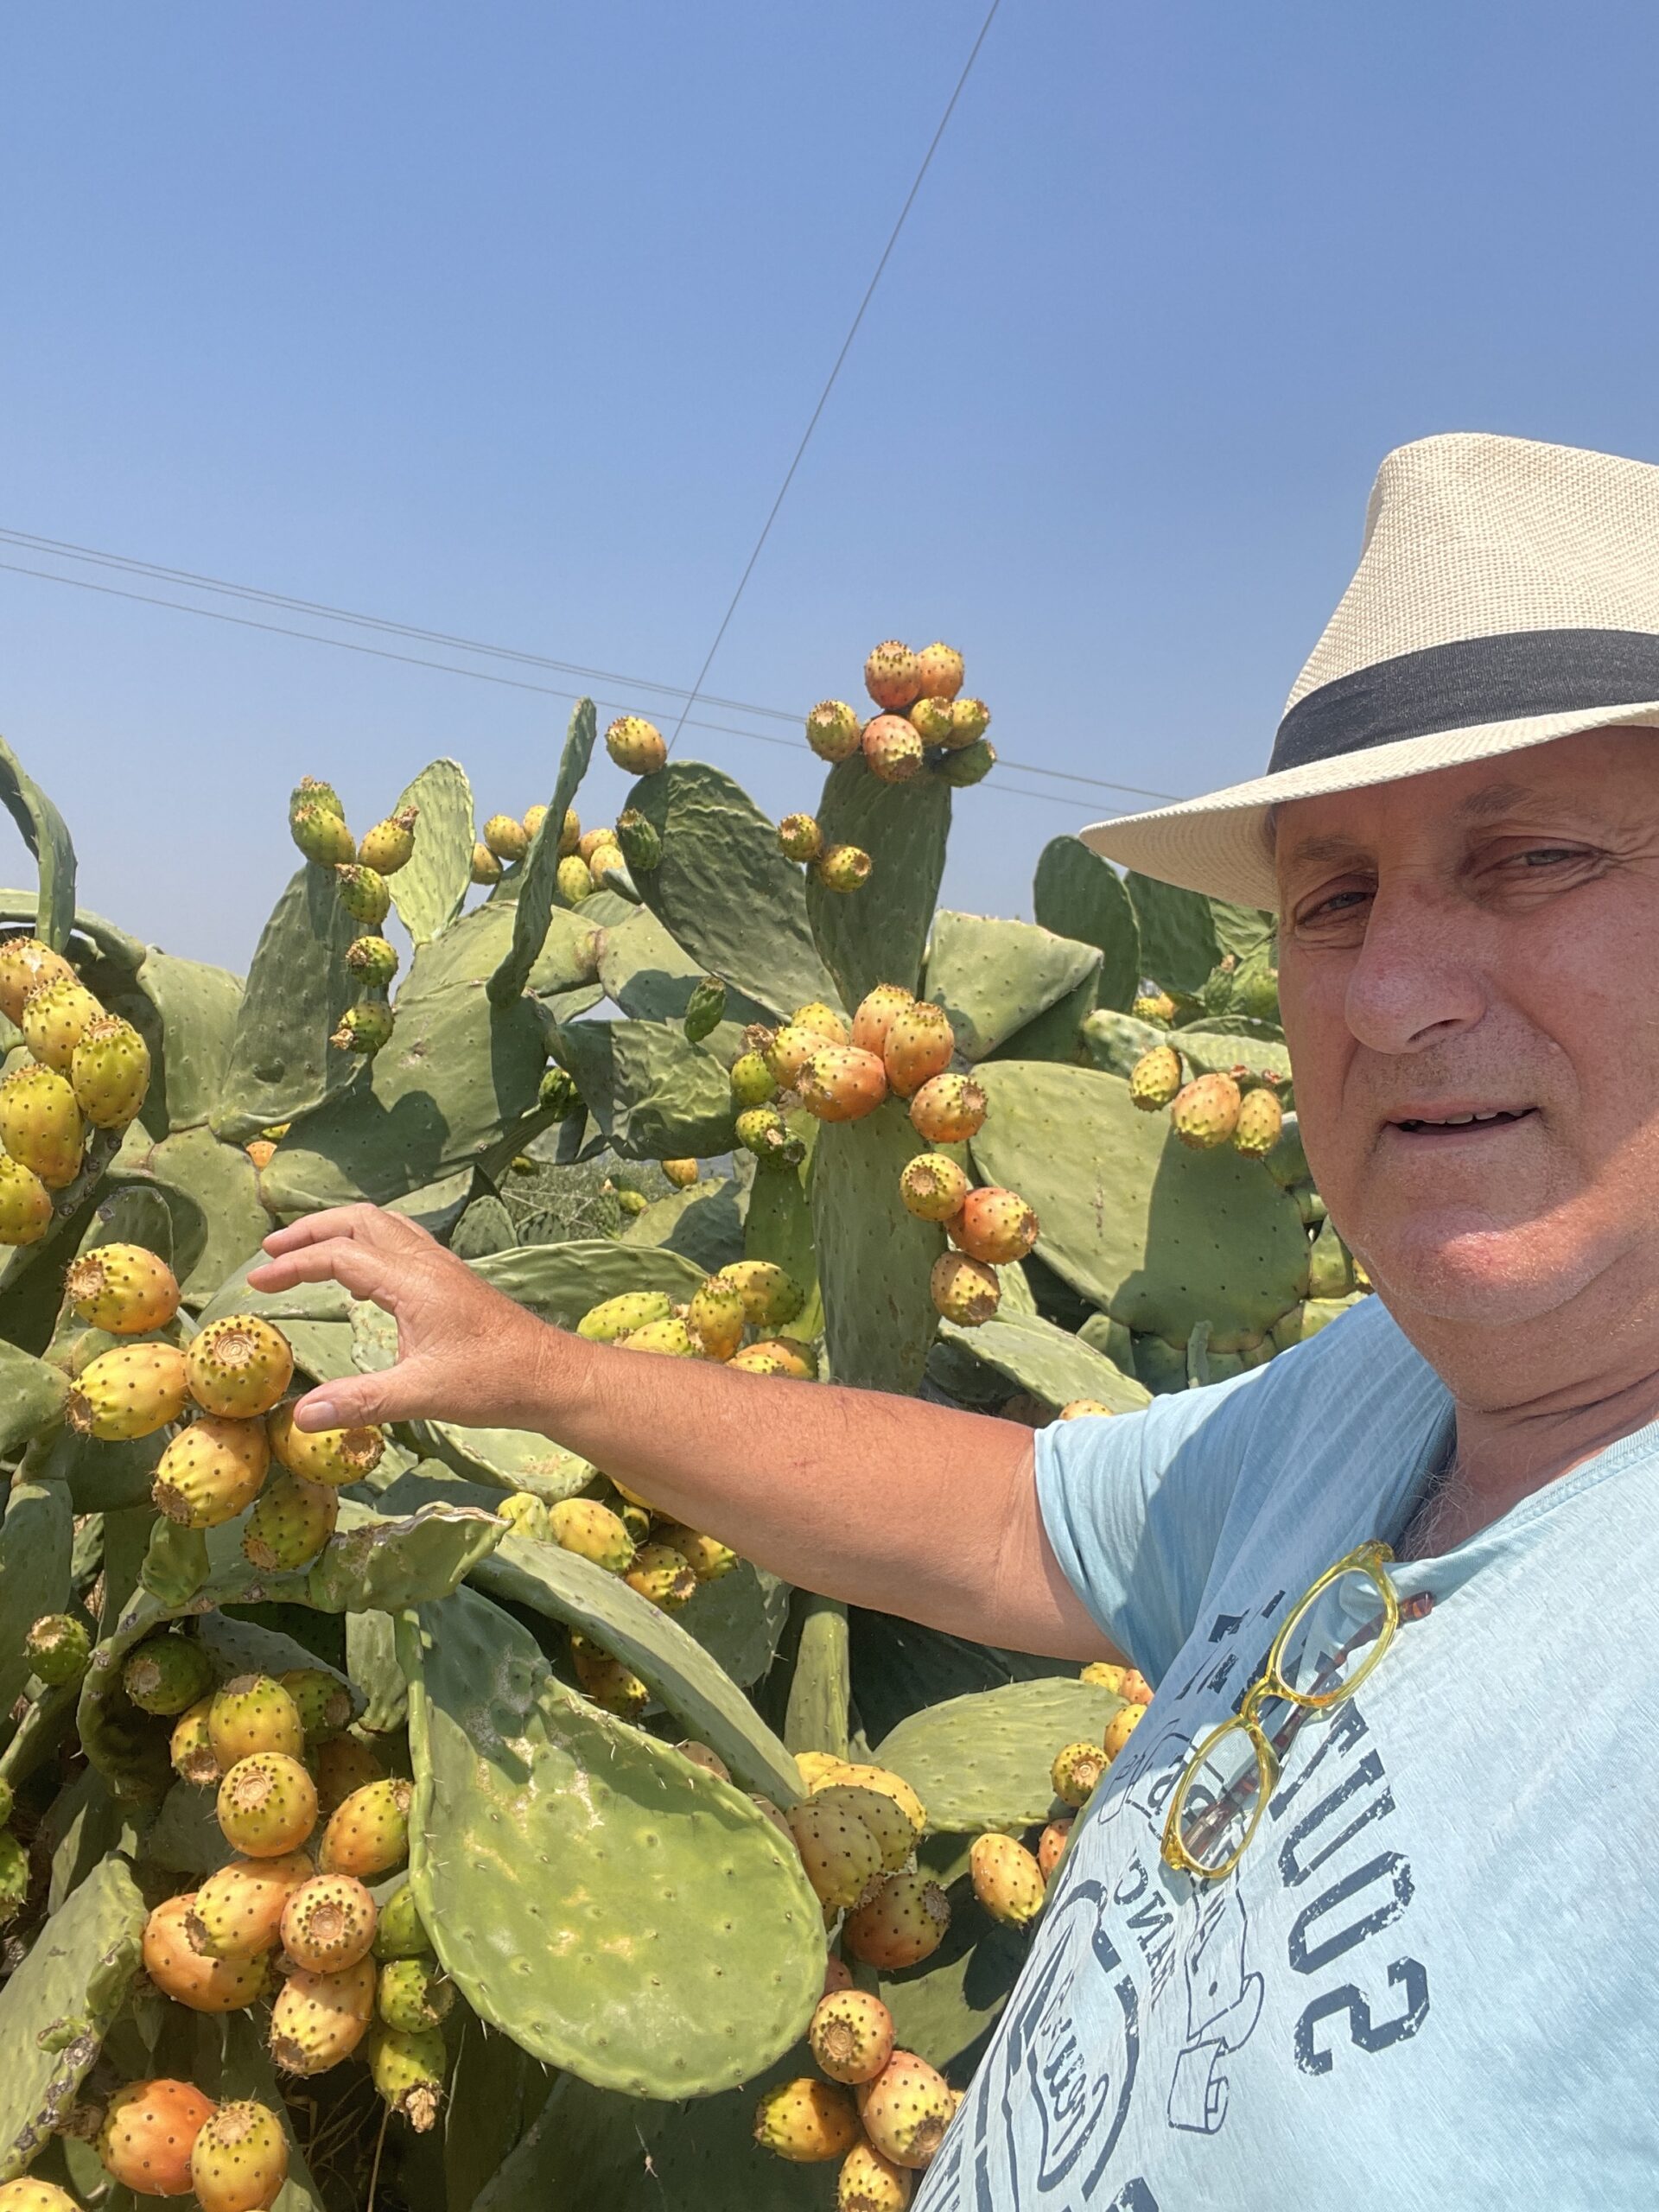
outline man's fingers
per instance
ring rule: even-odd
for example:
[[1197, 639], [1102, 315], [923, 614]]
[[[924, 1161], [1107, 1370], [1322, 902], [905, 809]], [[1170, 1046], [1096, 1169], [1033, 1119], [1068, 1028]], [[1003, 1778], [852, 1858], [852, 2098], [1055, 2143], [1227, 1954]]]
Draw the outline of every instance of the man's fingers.
[[382, 1293], [390, 1291], [394, 1270], [386, 1255], [346, 1238], [337, 1238], [285, 1253], [252, 1270], [248, 1276], [249, 1287], [263, 1293], [278, 1293], [302, 1282], [337, 1281], [355, 1297], [383, 1302]]
[[270, 1233], [264, 1240], [264, 1249], [274, 1258], [319, 1243], [344, 1239], [385, 1248], [423, 1239], [425, 1233], [415, 1224], [363, 1202], [316, 1212]]

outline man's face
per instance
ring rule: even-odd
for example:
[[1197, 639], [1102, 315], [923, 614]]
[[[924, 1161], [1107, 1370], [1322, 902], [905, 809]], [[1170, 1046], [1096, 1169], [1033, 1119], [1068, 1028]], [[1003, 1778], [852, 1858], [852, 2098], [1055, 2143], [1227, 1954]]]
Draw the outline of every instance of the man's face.
[[1403, 1323], [1515, 1324], [1552, 1313], [1598, 1282], [1651, 1294], [1659, 1238], [1659, 732], [1590, 732], [1464, 767], [1283, 806], [1274, 825], [1281, 921], [1281, 1001], [1295, 1069], [1297, 1107], [1310, 1162], [1334, 1220]]

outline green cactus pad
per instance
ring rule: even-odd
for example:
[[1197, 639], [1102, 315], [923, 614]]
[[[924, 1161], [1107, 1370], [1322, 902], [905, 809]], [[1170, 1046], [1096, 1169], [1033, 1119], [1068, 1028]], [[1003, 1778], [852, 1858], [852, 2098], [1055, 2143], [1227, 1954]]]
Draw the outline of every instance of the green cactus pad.
[[521, 1248], [475, 1263], [477, 1274], [544, 1319], [571, 1329], [591, 1307], [626, 1292], [661, 1291], [676, 1302], [689, 1300], [704, 1279], [705, 1271], [679, 1254], [659, 1247], [625, 1245], [603, 1238]]
[[258, 1196], [258, 1181], [251, 1161], [239, 1145], [221, 1141], [206, 1127], [183, 1130], [144, 1150], [130, 1142], [110, 1170], [110, 1182], [117, 1187], [130, 1183], [157, 1187], [168, 1201], [173, 1225], [173, 1266], [187, 1304], [194, 1306], [211, 1297], [231, 1272], [247, 1264], [256, 1255], [272, 1223]]
[[1149, 1395], [1141, 1384], [1077, 1337], [1033, 1314], [1010, 1313], [1005, 1305], [991, 1320], [971, 1330], [941, 1322], [940, 1339], [999, 1372], [1023, 1389], [1057, 1409], [1075, 1399], [1094, 1399], [1109, 1406], [1114, 1413], [1135, 1412], [1149, 1402]]
[[429, 1504], [410, 1517], [386, 1517], [342, 1497], [335, 1535], [302, 1577], [304, 1602], [330, 1613], [369, 1609], [393, 1612], [446, 1596], [496, 1548], [501, 1528], [492, 1516], [467, 1508]]
[[988, 1117], [971, 1148], [982, 1179], [1015, 1189], [1035, 1207], [1043, 1228], [1038, 1251], [1047, 1265], [1085, 1297], [1132, 1329], [1184, 1344], [1198, 1321], [1210, 1321], [1213, 1349], [1231, 1351], [1255, 1343], [1301, 1295], [1307, 1266], [1306, 1237], [1295, 1206], [1259, 1166], [1228, 1148], [1189, 1152], [1170, 1134], [1166, 1116], [1141, 1113], [1130, 1102], [1128, 1084], [1103, 1072], [1034, 1063], [993, 1062], [978, 1071], [990, 1103]]
[[412, 805], [419, 812], [410, 859], [387, 880], [392, 903], [416, 947], [435, 939], [455, 920], [464, 906], [469, 885], [474, 829], [473, 794], [464, 769], [452, 759], [441, 758], [425, 767], [402, 792], [393, 813]]
[[332, 870], [307, 864], [289, 880], [264, 928], [245, 985], [221, 1094], [212, 1116], [214, 1132], [228, 1142], [245, 1143], [268, 1125], [294, 1119], [314, 1109], [352, 1080], [351, 1056], [331, 1050], [327, 1039], [356, 995], [356, 983], [342, 957], [358, 928], [336, 897]]
[[152, 1076], [142, 1111], [143, 1124], [156, 1136], [205, 1123], [219, 1103], [227, 1075], [244, 988], [238, 977], [222, 969], [150, 949], [138, 974], [137, 988], [154, 1010], [155, 1027], [138, 1020], [151, 1052]]
[[830, 770], [817, 815], [824, 845], [849, 844], [869, 853], [873, 865], [868, 881], [851, 894], [830, 891], [809, 874], [805, 903], [816, 942], [849, 1008], [882, 981], [917, 988], [943, 870], [951, 817], [950, 786], [931, 775], [897, 785], [882, 783], [856, 755]]
[[1200, 894], [1129, 870], [1124, 880], [1139, 930], [1142, 975], [1166, 988], [1196, 992], [1223, 957], [1210, 900]]
[[524, 989], [545, 938], [555, 905], [561, 833], [565, 817], [587, 771], [596, 738], [596, 709], [591, 698], [578, 701], [570, 719], [549, 808], [518, 874], [512, 945], [487, 983], [489, 999], [499, 1007], [510, 1004]]
[[706, 1180], [651, 1203], [623, 1228], [619, 1241], [626, 1245], [659, 1246], [686, 1257], [711, 1274], [744, 1255], [744, 1219], [740, 1187], [733, 1178]]
[[958, 1052], [969, 1061], [979, 1061], [1096, 974], [1101, 961], [1097, 949], [1028, 924], [942, 911], [935, 918], [922, 995], [943, 1007], [950, 1020]]
[[1080, 1041], [1086, 1053], [1099, 1068], [1128, 1079], [1144, 1054], [1156, 1046], [1175, 1042], [1170, 1032], [1126, 1013], [1099, 1007], [1081, 1025]]
[[0, 1341], [0, 1457], [10, 1458], [30, 1439], [60, 1418], [69, 1391], [69, 1379], [63, 1372], [11, 1344]]
[[429, 1439], [436, 1457], [467, 1478], [502, 1491], [525, 1491], [550, 1503], [580, 1494], [594, 1482], [595, 1471], [589, 1462], [534, 1432], [433, 1422], [415, 1425], [417, 1439]]
[[0, 1711], [10, 1712], [31, 1675], [23, 1642], [31, 1625], [42, 1616], [66, 1611], [70, 1602], [73, 1523], [70, 1494], [60, 1471], [68, 1456], [67, 1437], [32, 1443], [10, 1481], [0, 1527]]
[[710, 1045], [689, 1043], [678, 1022], [583, 1020], [563, 1025], [557, 1033], [556, 1055], [575, 1080], [584, 1101], [613, 1148], [626, 1158], [709, 1158], [727, 1153], [734, 1141], [734, 1115], [728, 1067]]
[[931, 1830], [963, 1833], [991, 1828], [1014, 1830], [1049, 1818], [1054, 1802], [1050, 1770], [1057, 1751], [1069, 1741], [1097, 1741], [1122, 1700], [1102, 1688], [1072, 1679], [1051, 1676], [947, 1700], [912, 1716], [885, 1738], [872, 1757], [910, 1782], [926, 1806]]
[[1230, 1071], [1240, 1065], [1277, 1083], [1287, 1081], [1292, 1072], [1288, 1050], [1276, 1035], [1269, 1038], [1196, 1027], [1176, 1028], [1165, 1038], [1189, 1060], [1196, 1074]]
[[938, 1319], [929, 1290], [929, 1271], [946, 1244], [943, 1229], [910, 1215], [899, 1197], [899, 1177], [908, 1160], [928, 1148], [914, 1131], [902, 1102], [892, 1100], [858, 1122], [822, 1127], [811, 1168], [811, 1206], [830, 1360], [836, 1380], [855, 1386], [910, 1393], [920, 1383]]
[[850, 1694], [849, 1629], [847, 1606], [839, 1601], [804, 1591], [797, 1592], [792, 1606], [798, 1617], [798, 1637], [791, 1677], [785, 1721], [785, 1738], [791, 1752], [820, 1751], [844, 1759], [849, 1753]]
[[[601, 933], [598, 952], [600, 981], [607, 997], [633, 1020], [683, 1022], [695, 989], [704, 980], [705, 969], [676, 942], [657, 914], [642, 908]], [[725, 1022], [740, 1025], [773, 1019], [766, 1003], [728, 987], [724, 1013]]]
[[410, 1683], [410, 1739], [416, 1778], [410, 1881], [442, 1962], [473, 2008], [536, 2056], [601, 2086], [666, 2100], [735, 2088], [780, 2056], [801, 2033], [822, 1986], [823, 1944], [821, 1915], [795, 1854], [741, 1790], [683, 1761], [669, 1748], [590, 1707], [555, 1680], [533, 1638], [483, 1597], [463, 1591], [442, 1612], [399, 1624], [399, 1656]]
[[1037, 923], [1061, 936], [1097, 947], [1103, 955], [1096, 992], [1098, 1006], [1127, 1010], [1139, 988], [1143, 965], [1138, 925], [1124, 882], [1111, 866], [1075, 836], [1063, 836], [1052, 840], [1039, 856], [1033, 882], [1033, 912]]
[[919, 1967], [880, 1979], [880, 1993], [893, 2016], [896, 2043], [944, 2071], [974, 2049], [997, 2019], [1031, 1951], [1031, 1937], [1020, 1929], [997, 1923], [978, 1906], [964, 1882], [951, 1893], [951, 1923], [938, 1949]]
[[11, 816], [37, 862], [39, 889], [35, 912], [35, 935], [60, 952], [67, 948], [75, 919], [76, 857], [67, 828], [54, 803], [27, 773], [11, 748], [0, 740], [0, 803]]

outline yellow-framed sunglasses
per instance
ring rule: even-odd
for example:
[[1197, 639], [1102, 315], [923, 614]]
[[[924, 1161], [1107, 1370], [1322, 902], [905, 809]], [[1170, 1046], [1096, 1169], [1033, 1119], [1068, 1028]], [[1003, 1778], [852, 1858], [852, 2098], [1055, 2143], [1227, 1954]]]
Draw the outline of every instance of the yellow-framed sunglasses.
[[[1231, 1873], [1252, 1840], [1280, 1776], [1281, 1755], [1306, 1715], [1336, 1707], [1352, 1696], [1381, 1661], [1402, 1618], [1402, 1601], [1386, 1569], [1394, 1556], [1388, 1544], [1374, 1541], [1361, 1545], [1321, 1573], [1287, 1614], [1274, 1639], [1261, 1674], [1248, 1688], [1236, 1713], [1198, 1740], [1184, 1767], [1166, 1814], [1160, 1855], [1170, 1868], [1208, 1882]], [[1326, 1591], [1350, 1576], [1370, 1582], [1379, 1609], [1340, 1649], [1325, 1655], [1305, 1688], [1287, 1678], [1286, 1665], [1313, 1609]], [[1262, 1722], [1262, 1707], [1274, 1700], [1294, 1707], [1290, 1726], [1273, 1739]], [[1235, 1767], [1231, 1778], [1214, 1788], [1211, 1770]]]

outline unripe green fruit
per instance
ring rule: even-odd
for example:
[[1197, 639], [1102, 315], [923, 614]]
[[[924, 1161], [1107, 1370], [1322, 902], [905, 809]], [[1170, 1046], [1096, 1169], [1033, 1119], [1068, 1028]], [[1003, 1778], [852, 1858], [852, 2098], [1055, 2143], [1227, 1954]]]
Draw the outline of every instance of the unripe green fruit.
[[250, 1564], [264, 1573], [294, 1571], [308, 1564], [321, 1553], [333, 1534], [339, 1516], [338, 1490], [306, 1480], [281, 1467], [270, 1474], [251, 1514], [242, 1538], [242, 1549]]
[[289, 2168], [289, 2148], [282, 2121], [275, 2112], [252, 2100], [224, 2102], [207, 2119], [196, 2137], [191, 2153], [191, 2178], [202, 2212], [265, 2212], [283, 2190]]
[[73, 1262], [65, 1276], [65, 1295], [74, 1313], [91, 1325], [119, 1335], [142, 1334], [165, 1327], [177, 1314], [181, 1288], [170, 1268], [156, 1255], [136, 1244], [111, 1243], [98, 1246]]
[[369, 2039], [368, 2056], [371, 2075], [379, 2095], [391, 2112], [407, 2120], [417, 2133], [429, 2131], [435, 2124], [442, 2093], [446, 2054], [442, 2037], [434, 2027], [403, 2031], [383, 2026], [376, 2026]]
[[869, 853], [855, 846], [844, 843], [830, 846], [812, 866], [813, 877], [825, 888], [842, 894], [856, 891], [868, 880], [873, 866]]
[[360, 864], [340, 866], [335, 871], [340, 899], [346, 913], [369, 931], [378, 931], [391, 908], [391, 893], [380, 872]]
[[38, 1242], [51, 1225], [54, 1214], [49, 1192], [34, 1172], [5, 1154], [0, 1153], [0, 1246], [20, 1247]]
[[652, 1322], [669, 1318], [672, 1304], [666, 1294], [656, 1292], [624, 1293], [590, 1308], [577, 1323], [577, 1334], [591, 1341], [611, 1342]]
[[257, 1316], [234, 1313], [207, 1323], [192, 1339], [185, 1353], [190, 1393], [207, 1413], [227, 1418], [251, 1419], [270, 1412], [281, 1400], [293, 1373], [293, 1354], [287, 1339], [275, 1325]]
[[150, 1072], [149, 1052], [142, 1036], [130, 1023], [115, 1017], [105, 1017], [90, 1024], [76, 1043], [71, 1067], [72, 1087], [80, 1111], [94, 1128], [109, 1130], [123, 1129], [137, 1117], [147, 1096]]
[[0, 1928], [5, 1925], [21, 1911], [29, 1896], [29, 1863], [26, 1851], [16, 1835], [9, 1829], [0, 1830]]
[[79, 1432], [106, 1441], [149, 1436], [181, 1414], [189, 1395], [185, 1353], [172, 1344], [144, 1343], [118, 1346], [95, 1357], [82, 1371], [67, 1404], [69, 1421]]
[[423, 1960], [431, 1952], [431, 1944], [419, 1914], [411, 1885], [405, 1880], [380, 1910], [373, 1948], [375, 1957], [379, 1961]]
[[643, 1192], [624, 1187], [615, 1193], [617, 1205], [621, 1215], [626, 1217], [636, 1217], [645, 1211], [648, 1203]]
[[784, 817], [779, 824], [779, 839], [781, 849], [787, 858], [793, 861], [809, 863], [817, 860], [823, 850], [822, 835], [817, 818], [804, 813], [795, 813]]
[[409, 805], [371, 828], [363, 839], [357, 856], [360, 862], [385, 877], [405, 866], [412, 855], [418, 810]]
[[538, 1090], [538, 1103], [541, 1109], [553, 1116], [559, 1122], [567, 1121], [585, 1111], [585, 1104], [575, 1081], [566, 1070], [556, 1065], [550, 1065], [543, 1074]]
[[1013, 1837], [991, 1832], [976, 1839], [970, 1848], [969, 1870], [975, 1895], [981, 1905], [996, 1920], [1015, 1927], [1027, 1925], [1042, 1910], [1046, 1886], [1039, 1864], [1032, 1853]]
[[44, 1683], [58, 1687], [78, 1681], [85, 1672], [91, 1656], [91, 1637], [84, 1623], [67, 1613], [44, 1616], [33, 1624], [25, 1639], [25, 1655], [33, 1674]]
[[343, 817], [344, 810], [343, 804], [334, 786], [325, 780], [308, 776], [302, 777], [290, 794], [289, 814], [303, 804], [314, 804]]
[[737, 1145], [760, 1157], [787, 1140], [789, 1133], [784, 1116], [772, 1106], [762, 1104], [749, 1108], [738, 1114], [734, 1123]]
[[612, 760], [619, 766], [639, 777], [659, 772], [665, 764], [668, 750], [658, 729], [644, 717], [627, 715], [614, 720], [607, 731], [605, 743]]
[[709, 1034], [723, 1019], [728, 995], [726, 983], [718, 977], [704, 976], [696, 985], [689, 1001], [683, 1020], [683, 1032], [689, 1042], [696, 1043]]
[[767, 1104], [778, 1095], [778, 1085], [765, 1060], [758, 1052], [746, 1052], [734, 1061], [729, 1072], [733, 1102], [741, 1112]]
[[455, 1992], [431, 1956], [410, 1956], [392, 1960], [381, 1968], [377, 2002], [379, 2018], [385, 2026], [402, 2034], [414, 2034], [439, 2026], [452, 2007]]
[[213, 1668], [201, 1647], [178, 1636], [161, 1635], [141, 1643], [126, 1658], [122, 1683], [130, 1700], [143, 1710], [162, 1717], [179, 1714], [202, 1695], [213, 1680]]
[[347, 946], [344, 957], [346, 965], [366, 989], [385, 991], [395, 976], [400, 962], [397, 949], [384, 938], [372, 934], [358, 937]]
[[353, 1052], [372, 1058], [390, 1041], [396, 1023], [393, 1011], [383, 1000], [366, 999], [346, 1009], [328, 1041], [335, 1049]]
[[757, 2105], [753, 2130], [755, 2142], [780, 2157], [794, 2163], [821, 2163], [843, 2157], [860, 2139], [860, 2121], [851, 2097], [844, 2088], [810, 2077], [800, 2077], [769, 2089]]
[[277, 1681], [269, 1676], [251, 1674], [236, 1676], [224, 1684], [214, 1696], [209, 1713], [207, 1735], [220, 1769], [228, 1770], [240, 1760], [260, 1753], [283, 1753], [296, 1759], [302, 1758], [305, 1746], [303, 1726], [296, 1703]]
[[270, 1452], [263, 1424], [256, 1421], [234, 1420], [205, 1414], [176, 1434], [167, 1446], [157, 1465], [152, 1491], [156, 1504], [169, 1519], [183, 1527], [201, 1529], [215, 1527], [236, 1517], [255, 1500], [265, 1478]]
[[286, 1671], [277, 1679], [296, 1706], [308, 1747], [340, 1734], [351, 1724], [354, 1708], [351, 1692], [345, 1681], [321, 1668], [302, 1668]]
[[70, 1083], [49, 1067], [23, 1064], [0, 1083], [0, 1144], [16, 1162], [31, 1171], [49, 1191], [67, 1187], [79, 1172], [86, 1131], [82, 1110]]
[[66, 1077], [69, 1075], [75, 1046], [92, 1023], [107, 1018], [101, 1002], [74, 976], [43, 982], [30, 992], [25, 1001], [21, 1023], [27, 1046], [37, 1062]]
[[997, 754], [988, 741], [980, 739], [959, 751], [948, 752], [938, 760], [932, 772], [952, 788], [969, 788], [982, 781], [995, 765]]
[[662, 863], [662, 839], [654, 824], [638, 810], [627, 809], [617, 818], [616, 839], [632, 874], [652, 873]]
[[957, 697], [952, 702], [952, 734], [949, 741], [955, 748], [968, 749], [982, 740], [991, 721], [990, 710], [982, 700], [970, 697]]
[[550, 1539], [564, 1549], [588, 1559], [611, 1573], [621, 1574], [632, 1565], [636, 1547], [620, 1517], [594, 1499], [573, 1498], [559, 1501], [546, 1509], [544, 1517]]
[[308, 860], [317, 864], [333, 867], [352, 862], [356, 858], [356, 846], [351, 832], [341, 815], [315, 802], [304, 802], [294, 807], [289, 815], [289, 826], [294, 842]]

